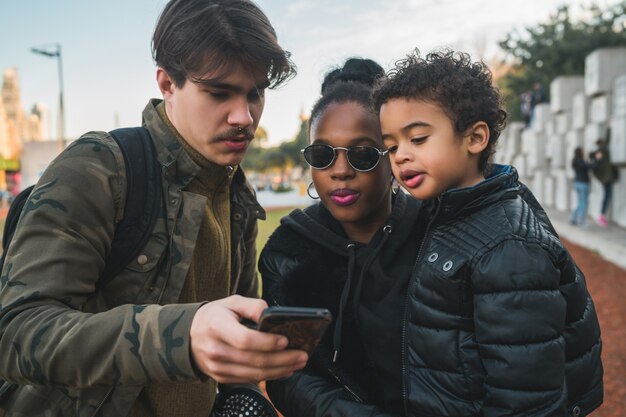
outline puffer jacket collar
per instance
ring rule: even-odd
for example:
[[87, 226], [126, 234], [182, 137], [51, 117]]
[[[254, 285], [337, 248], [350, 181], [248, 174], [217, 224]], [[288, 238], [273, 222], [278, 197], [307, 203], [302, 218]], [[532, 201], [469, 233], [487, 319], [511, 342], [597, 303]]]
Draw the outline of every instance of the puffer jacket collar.
[[431, 204], [439, 207], [438, 214], [439, 221], [444, 222], [454, 218], [463, 217], [484, 207], [490, 205], [495, 201], [511, 198], [516, 198], [520, 191], [517, 172], [514, 167], [507, 165], [494, 165], [489, 177], [474, 186], [458, 189], [452, 189], [445, 192], [436, 199], [430, 201]]

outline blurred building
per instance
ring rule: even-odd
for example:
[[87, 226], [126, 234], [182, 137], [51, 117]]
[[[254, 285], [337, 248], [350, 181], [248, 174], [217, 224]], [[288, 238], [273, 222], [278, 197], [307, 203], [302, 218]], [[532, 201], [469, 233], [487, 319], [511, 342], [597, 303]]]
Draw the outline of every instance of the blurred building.
[[47, 109], [42, 104], [35, 104], [30, 112], [26, 112], [22, 106], [18, 74], [16, 68], [9, 68], [4, 71], [2, 83], [0, 106], [0, 191], [16, 192], [19, 187], [20, 160], [24, 143], [32, 141], [41, 141], [47, 139], [45, 124], [47, 117]]

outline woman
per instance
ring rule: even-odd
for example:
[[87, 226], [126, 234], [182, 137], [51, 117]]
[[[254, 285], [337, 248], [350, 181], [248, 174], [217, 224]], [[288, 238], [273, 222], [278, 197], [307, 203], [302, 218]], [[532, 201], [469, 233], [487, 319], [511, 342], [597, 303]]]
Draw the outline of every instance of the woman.
[[384, 416], [383, 409], [394, 414], [402, 414], [401, 348], [403, 305], [396, 300], [404, 299], [409, 278], [418, 249], [418, 219], [420, 203], [402, 193], [392, 194], [392, 175], [387, 155], [383, 149], [378, 116], [372, 111], [370, 95], [372, 84], [384, 74], [380, 66], [371, 60], [349, 59], [343, 67], [328, 74], [322, 86], [322, 95], [313, 108], [310, 121], [310, 145], [302, 151], [312, 170], [311, 194], [318, 193], [320, 202], [304, 210], [296, 210], [282, 220], [281, 225], [270, 238], [260, 257], [259, 268], [262, 274], [264, 297], [270, 305], [324, 307], [331, 310], [334, 320], [305, 369], [289, 378], [268, 382], [268, 392], [276, 407], [286, 416], [343, 415]]
[[583, 227], [587, 227], [586, 220], [588, 207], [589, 193], [590, 189], [589, 164], [585, 161], [582, 147], [576, 147], [574, 153], [574, 157], [571, 164], [574, 171], [574, 187], [577, 194], [577, 205], [572, 212], [570, 219], [570, 224]]

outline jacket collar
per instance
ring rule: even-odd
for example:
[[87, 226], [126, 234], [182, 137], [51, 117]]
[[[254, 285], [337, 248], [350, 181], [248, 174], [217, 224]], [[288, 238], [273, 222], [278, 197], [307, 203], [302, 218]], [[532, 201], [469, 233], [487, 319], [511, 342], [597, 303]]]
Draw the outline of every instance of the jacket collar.
[[444, 221], [454, 217], [467, 215], [486, 206], [491, 204], [495, 201], [508, 198], [513, 198], [518, 195], [519, 191], [518, 175], [516, 169], [509, 165], [494, 165], [489, 177], [474, 186], [449, 190], [440, 195], [437, 199], [432, 201], [438, 208], [438, 215], [439, 219]]
[[[159, 99], [151, 99], [146, 106], [142, 114], [143, 124], [149, 131], [154, 142], [160, 164], [163, 166], [165, 175], [172, 176], [169, 180], [177, 184], [181, 188], [185, 187], [197, 175], [201, 168], [190, 156], [176, 138], [170, 127], [163, 121], [156, 108], [163, 101]], [[242, 194], [241, 203], [253, 210], [259, 218], [265, 219], [265, 212], [256, 200], [256, 196], [251, 186], [247, 181], [243, 171], [240, 166], [235, 173], [231, 184], [232, 190], [231, 195]], [[227, 167], [222, 167], [226, 171], [233, 168]]]

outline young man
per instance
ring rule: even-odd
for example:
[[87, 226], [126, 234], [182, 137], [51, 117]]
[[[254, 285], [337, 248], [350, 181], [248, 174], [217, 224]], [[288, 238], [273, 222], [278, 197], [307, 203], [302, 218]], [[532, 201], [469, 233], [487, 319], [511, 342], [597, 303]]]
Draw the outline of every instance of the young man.
[[0, 390], [0, 416], [208, 416], [215, 399], [217, 383], [246, 383], [286, 376], [305, 365], [308, 356], [302, 351], [285, 350], [286, 338], [257, 332], [238, 324], [242, 318], [257, 320], [266, 303], [257, 299], [258, 284], [255, 269], [256, 220], [265, 216], [239, 167], [264, 109], [264, 88], [276, 86], [296, 73], [287, 53], [278, 45], [274, 29], [261, 10], [249, 0], [171, 0], [162, 12], [153, 36], [153, 55], [157, 65], [157, 82], [164, 100], [150, 100], [143, 114], [143, 124], [152, 138], [161, 171], [162, 206], [149, 240], [137, 258], [104, 287], [98, 285], [118, 222], [123, 218], [127, 183], [124, 158], [118, 145], [107, 132], [89, 132], [70, 146], [48, 167], [27, 203], [4, 264], [0, 284], [0, 378], [7, 381]]

